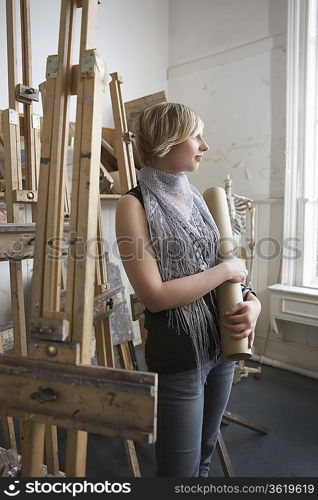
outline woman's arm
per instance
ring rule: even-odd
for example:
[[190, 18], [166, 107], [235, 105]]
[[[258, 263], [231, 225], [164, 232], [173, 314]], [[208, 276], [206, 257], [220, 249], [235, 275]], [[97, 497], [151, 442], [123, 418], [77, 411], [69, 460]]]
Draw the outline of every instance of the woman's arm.
[[164, 282], [162, 281], [155, 256], [151, 248], [148, 225], [144, 209], [138, 199], [131, 195], [125, 195], [117, 202], [116, 217], [116, 233], [119, 252], [128, 278], [135, 292], [149, 310], [153, 312], [174, 308], [188, 304], [199, 298], [218, 286], [225, 281], [229, 280], [237, 282], [244, 281], [246, 274], [245, 262], [240, 259], [231, 259], [205, 271], [192, 275]]

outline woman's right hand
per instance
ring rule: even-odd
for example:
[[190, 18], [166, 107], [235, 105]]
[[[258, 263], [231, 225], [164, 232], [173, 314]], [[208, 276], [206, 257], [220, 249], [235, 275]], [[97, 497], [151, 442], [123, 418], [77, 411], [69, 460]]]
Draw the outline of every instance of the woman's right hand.
[[223, 261], [221, 265], [225, 266], [227, 276], [228, 276], [226, 280], [231, 282], [238, 283], [244, 282], [248, 273], [247, 269], [246, 268], [245, 260], [235, 257]]

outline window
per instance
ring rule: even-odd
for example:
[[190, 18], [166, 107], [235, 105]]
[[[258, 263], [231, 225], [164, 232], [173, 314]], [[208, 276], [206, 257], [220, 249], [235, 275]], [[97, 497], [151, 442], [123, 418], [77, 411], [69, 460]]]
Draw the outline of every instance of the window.
[[283, 285], [318, 288], [318, 109], [318, 0], [289, 0], [288, 5], [287, 64], [287, 120], [286, 151], [285, 201], [284, 218], [284, 245], [285, 251], [283, 256], [282, 281]]

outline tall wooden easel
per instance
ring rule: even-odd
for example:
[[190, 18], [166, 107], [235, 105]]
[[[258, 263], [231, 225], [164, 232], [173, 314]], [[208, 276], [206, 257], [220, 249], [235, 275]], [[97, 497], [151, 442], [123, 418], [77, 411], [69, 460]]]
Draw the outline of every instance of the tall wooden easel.
[[[34, 264], [31, 295], [30, 337], [27, 343], [28, 357], [23, 358], [16, 350], [16, 357], [0, 356], [0, 415], [9, 423], [12, 414], [24, 421], [21, 427], [22, 453], [22, 475], [26, 477], [41, 476], [45, 444], [47, 471], [55, 477], [59, 472], [56, 424], [68, 428], [66, 458], [66, 475], [85, 476], [87, 432], [91, 432], [124, 437], [131, 452], [132, 439], [153, 442], [155, 437], [156, 375], [147, 373], [90, 366], [94, 298], [96, 286], [105, 286], [106, 272], [101, 261], [97, 266], [97, 245], [99, 201], [99, 172], [101, 132], [101, 116], [104, 82], [103, 64], [94, 47], [95, 24], [97, 0], [62, 0], [58, 55], [48, 56], [45, 92], [40, 174], [35, 237]], [[62, 241], [64, 222], [64, 171], [68, 129], [68, 106], [71, 92], [77, 95], [77, 106], [70, 223], [69, 228], [70, 240], [66, 284], [66, 304], [63, 311], [60, 304], [62, 278], [61, 267], [61, 252], [55, 248], [55, 241]], [[72, 48], [76, 10], [82, 7], [80, 51], [79, 66], [71, 67]], [[106, 352], [107, 365], [112, 364], [112, 355]], [[15, 388], [8, 394], [7, 387], [11, 384]], [[20, 137], [17, 133], [15, 144], [19, 144]], [[90, 245], [90, 257], [87, 252], [86, 244]]]
[[[2, 125], [4, 144], [5, 176], [5, 199], [8, 223], [14, 225], [20, 225], [22, 221], [20, 203], [34, 203], [37, 199], [37, 186], [39, 161], [40, 127], [40, 118], [32, 113], [32, 100], [38, 100], [38, 92], [32, 87], [30, 27], [29, 18], [29, 0], [20, 0], [21, 16], [22, 60], [22, 72], [23, 80], [22, 84], [18, 84], [16, 17], [15, 1], [6, 0], [8, 75], [9, 108], [2, 113]], [[13, 326], [15, 353], [21, 356], [27, 356], [26, 321], [21, 260], [13, 261], [9, 261]], [[11, 449], [15, 458], [18, 459], [14, 428], [12, 419], [8, 417], [3, 423], [6, 447]], [[25, 149], [25, 183], [23, 184], [21, 163], [19, 102], [23, 103], [24, 113], [23, 130]]]

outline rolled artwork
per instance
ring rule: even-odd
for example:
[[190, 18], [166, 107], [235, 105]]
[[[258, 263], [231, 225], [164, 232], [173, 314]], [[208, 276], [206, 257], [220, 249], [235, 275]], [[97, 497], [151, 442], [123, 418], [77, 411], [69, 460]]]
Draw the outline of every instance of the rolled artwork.
[[[220, 187], [213, 187], [208, 189], [203, 193], [203, 197], [212, 215], [219, 230], [220, 236], [220, 250], [219, 255], [224, 256], [233, 251], [235, 247], [230, 219], [226, 196], [224, 189]], [[220, 330], [223, 354], [227, 359], [236, 360], [248, 359], [252, 356], [252, 352], [248, 345], [248, 338], [240, 339], [231, 338], [227, 329], [220, 324]], [[221, 319], [224, 313], [243, 300], [241, 288], [241, 284], [227, 281], [218, 286], [216, 290], [219, 315]]]

